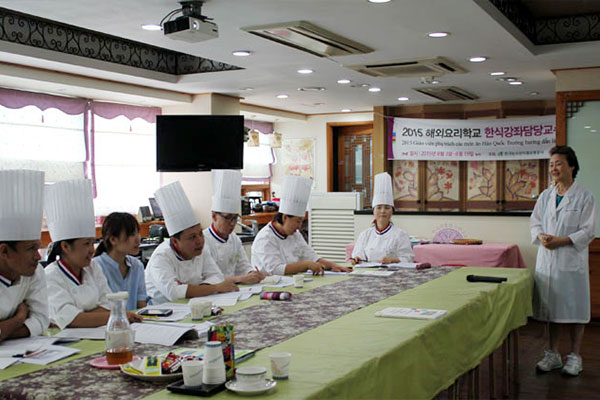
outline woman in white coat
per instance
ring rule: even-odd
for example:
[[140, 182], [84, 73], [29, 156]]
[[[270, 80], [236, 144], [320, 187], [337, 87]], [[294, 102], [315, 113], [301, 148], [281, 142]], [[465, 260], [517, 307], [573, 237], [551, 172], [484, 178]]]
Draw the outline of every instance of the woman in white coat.
[[403, 230], [392, 224], [391, 219], [393, 212], [393, 200], [392, 183], [390, 175], [386, 173], [382, 173], [375, 176], [374, 185], [374, 194], [372, 204], [374, 217], [373, 226], [360, 233], [352, 253], [351, 264], [356, 264], [362, 262], [378, 262], [383, 263], [412, 262], [414, 255], [408, 234]]
[[[550, 150], [550, 172], [555, 184], [543, 192], [538, 199], [530, 219], [531, 243], [539, 245], [535, 270], [534, 317], [539, 320], [550, 322], [550, 349], [546, 351], [543, 358], [537, 365], [538, 370], [545, 372], [561, 368], [563, 373], [576, 376], [583, 371], [580, 350], [585, 325], [590, 319], [590, 300], [588, 246], [596, 235], [597, 214], [594, 197], [588, 190], [573, 182], [580, 167], [574, 152], [569, 146], [556, 146]], [[567, 356], [564, 368], [558, 348], [561, 326], [569, 327], [571, 353]]]

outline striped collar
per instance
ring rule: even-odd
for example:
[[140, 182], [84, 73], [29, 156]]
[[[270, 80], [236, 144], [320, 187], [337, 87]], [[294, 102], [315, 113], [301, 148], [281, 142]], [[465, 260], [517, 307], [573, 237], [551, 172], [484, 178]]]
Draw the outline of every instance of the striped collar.
[[287, 235], [285, 235], [279, 232], [275, 226], [274, 227], [273, 222], [270, 222], [268, 226], [275, 235], [277, 237], [282, 240], [285, 240], [287, 237]]
[[81, 278], [76, 275], [71, 269], [64, 261], [58, 259], [57, 264], [61, 272], [77, 286], [81, 285]]
[[387, 226], [387, 227], [382, 230], [380, 230], [377, 228], [376, 221], [373, 221], [375, 226], [374, 226], [376, 234], [379, 235], [383, 235], [390, 231], [392, 227], [393, 224], [390, 222]]
[[0, 283], [7, 287], [11, 287], [16, 281], [17, 280], [10, 280], [2, 275], [0, 273]]
[[186, 261], [179, 253], [179, 251], [176, 246], [171, 239], [170, 241], [169, 239], [169, 244], [175, 255], [177, 260], [180, 261]]
[[218, 233], [214, 226], [214, 224], [211, 224], [208, 229], [209, 232], [214, 239], [221, 243], [226, 243], [228, 239], [229, 238], [224, 238], [220, 235]]

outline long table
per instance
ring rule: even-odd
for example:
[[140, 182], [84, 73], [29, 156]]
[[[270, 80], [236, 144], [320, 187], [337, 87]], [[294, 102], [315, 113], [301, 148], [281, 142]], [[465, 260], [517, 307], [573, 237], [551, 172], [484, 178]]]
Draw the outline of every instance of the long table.
[[[531, 314], [532, 273], [526, 269], [471, 268], [455, 270], [441, 277], [362, 307], [262, 350], [245, 364], [268, 366], [268, 353], [287, 350], [293, 354], [289, 381], [279, 382], [276, 390], [269, 398], [430, 398], [453, 383], [456, 378], [477, 365], [490, 353], [500, 345], [509, 332], [526, 323], [526, 317]], [[446, 309], [449, 313], [438, 321], [400, 320], [374, 317], [374, 312], [389, 306], [416, 307]], [[0, 372], [0, 385], [14, 388], [17, 380], [25, 384], [44, 377], [44, 371], [38, 371], [39, 377], [33, 374], [34, 366], [20, 365]], [[330, 290], [343, 286], [346, 276], [327, 276], [316, 279], [299, 292], [329, 285]], [[508, 277], [508, 282], [501, 284], [467, 283], [465, 276], [470, 273]], [[66, 397], [78, 394], [68, 377], [68, 370], [75, 366], [84, 367], [76, 360], [66, 360], [62, 386]], [[148, 398], [185, 398], [155, 387], [149, 387], [147, 391], [140, 391], [138, 397], [144, 393], [153, 393]], [[234, 317], [236, 309], [261, 307], [258, 300], [252, 299], [245, 304], [239, 303], [226, 314]], [[101, 351], [102, 342], [78, 344], [87, 351], [81, 357]], [[105, 392], [99, 392], [96, 397], [115, 397], [109, 386], [103, 385]], [[370, 278], [352, 278], [357, 283], [378, 285]], [[215, 398], [236, 398], [235, 394], [223, 392]], [[118, 372], [112, 371], [111, 379], [126, 379]], [[41, 394], [33, 388], [25, 396]], [[20, 378], [5, 381], [20, 374]], [[136, 383], [132, 381], [130, 394]], [[296, 298], [301, 302], [301, 292]], [[315, 309], [306, 309], [307, 314]]]

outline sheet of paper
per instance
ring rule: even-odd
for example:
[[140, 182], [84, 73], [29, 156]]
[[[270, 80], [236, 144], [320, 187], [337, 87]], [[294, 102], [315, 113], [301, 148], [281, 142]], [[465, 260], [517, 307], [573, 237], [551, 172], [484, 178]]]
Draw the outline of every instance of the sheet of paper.
[[57, 337], [45, 336], [36, 336], [24, 338], [6, 340], [0, 343], [0, 357], [11, 357], [18, 354], [25, 354], [28, 352], [34, 352], [57, 341]]
[[347, 275], [350, 273], [346, 272], [337, 272], [326, 270], [325, 272], [324, 270], [324, 275]]
[[417, 269], [417, 267], [422, 263], [414, 263], [404, 262], [400, 262], [398, 263], [393, 263], [387, 264], [388, 267], [393, 268], [413, 269]]
[[46, 365], [50, 363], [70, 356], [81, 351], [80, 349], [54, 345], [49, 345], [43, 349], [28, 356], [21, 358], [22, 362], [27, 363], [39, 365]]
[[150, 322], [146, 322], [142, 323], [134, 323], [131, 326], [135, 333], [135, 342], [149, 344], [158, 344], [167, 346], [171, 346], [183, 336], [187, 334], [196, 338], [198, 334], [195, 328], [191, 328], [185, 324], [156, 323]]
[[238, 290], [237, 292], [232, 292], [213, 294], [214, 295], [203, 296], [202, 299], [213, 302], [213, 305], [220, 306], [232, 306], [236, 304], [241, 294]]
[[105, 334], [106, 326], [101, 326], [96, 328], [68, 328], [64, 329], [54, 336], [59, 338], [62, 337], [75, 338], [97, 340], [105, 340]]
[[268, 287], [277, 287], [282, 288], [295, 285], [294, 284], [293, 277], [289, 276], [281, 276], [281, 278], [278, 283], [274, 284], [263, 284], [263, 286]]
[[383, 271], [363, 270], [356, 270], [348, 274], [351, 276], [357, 276], [376, 277], [388, 277], [394, 275], [395, 271]]
[[142, 309], [138, 310], [138, 315], [141, 310], [146, 309], [170, 309], [174, 311], [171, 315], [162, 317], [160, 316], [141, 316], [146, 320], [152, 320], [166, 322], [175, 322], [180, 321], [187, 318], [191, 316], [191, 312], [189, 304], [167, 303], [156, 305], [150, 305]]
[[18, 362], [21, 359], [10, 357], [0, 357], [0, 370], [2, 370]]
[[382, 263], [380, 262], [362, 262], [360, 263], [355, 265], [355, 267], [366, 268], [370, 268], [381, 267]]
[[427, 309], [411, 308], [393, 307], [389, 307], [375, 313], [375, 316], [379, 317], [398, 318], [423, 319], [435, 320], [440, 318], [446, 314], [448, 310]]
[[249, 286], [241, 286], [240, 289], [240, 295], [238, 299], [238, 301], [242, 301], [246, 300], [255, 294], [259, 294], [263, 291], [263, 286], [261, 285], [251, 285]]

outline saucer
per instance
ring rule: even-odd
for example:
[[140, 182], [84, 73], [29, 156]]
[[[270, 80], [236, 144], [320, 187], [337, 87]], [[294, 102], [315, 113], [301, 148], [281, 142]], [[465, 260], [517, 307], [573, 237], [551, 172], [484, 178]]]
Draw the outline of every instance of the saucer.
[[275, 387], [276, 387], [277, 383], [275, 380], [265, 379], [261, 384], [253, 386], [248, 387], [241, 387], [237, 381], [238, 380], [233, 379], [233, 380], [226, 382], [225, 386], [227, 389], [237, 393], [238, 394], [246, 396], [252, 396], [261, 394], [265, 393]]

